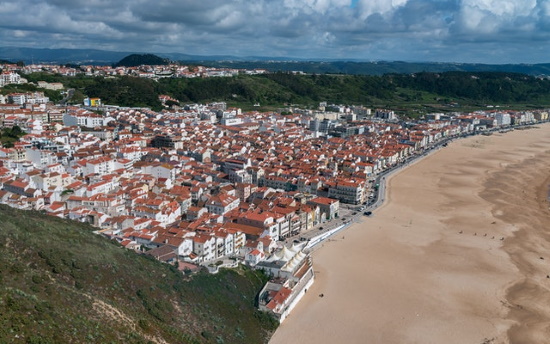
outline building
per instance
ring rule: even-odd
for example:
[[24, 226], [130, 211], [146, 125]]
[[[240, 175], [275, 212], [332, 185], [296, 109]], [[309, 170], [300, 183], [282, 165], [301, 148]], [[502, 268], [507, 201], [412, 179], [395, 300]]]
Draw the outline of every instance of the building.
[[106, 126], [108, 122], [112, 121], [114, 119], [110, 117], [105, 117], [101, 115], [91, 112], [87, 112], [69, 112], [63, 115], [63, 124], [66, 126], [82, 126], [90, 128]]
[[21, 76], [14, 72], [5, 72], [1, 74], [0, 75], [0, 87], [2, 87], [9, 84], [20, 84], [21, 82]]
[[221, 215], [223, 215], [228, 212], [238, 207], [240, 202], [239, 198], [225, 194], [218, 194], [210, 198], [206, 204], [206, 207], [210, 213]]
[[311, 258], [309, 254], [304, 252], [299, 244], [288, 247], [284, 246], [280, 251], [274, 253], [267, 259], [263, 261], [259, 261], [255, 266], [256, 269], [261, 269], [271, 276], [270, 280], [259, 293], [258, 302], [260, 310], [271, 313], [281, 322], [283, 322], [314, 282], [314, 273]]
[[506, 113], [498, 113], [494, 115], [497, 123], [497, 126], [507, 126], [511, 125], [511, 118], [510, 114]]
[[344, 181], [337, 181], [334, 186], [329, 186], [328, 197], [337, 199], [344, 203], [353, 204], [362, 204], [366, 199], [366, 185], [364, 182]]
[[164, 148], [182, 149], [183, 145], [182, 138], [177, 136], [171, 135], [156, 135], [151, 142], [151, 146], [157, 148], [166, 147]]
[[313, 206], [319, 206], [320, 212], [321, 222], [332, 220], [338, 216], [339, 206], [339, 200], [323, 197], [317, 197], [310, 200], [306, 204]]

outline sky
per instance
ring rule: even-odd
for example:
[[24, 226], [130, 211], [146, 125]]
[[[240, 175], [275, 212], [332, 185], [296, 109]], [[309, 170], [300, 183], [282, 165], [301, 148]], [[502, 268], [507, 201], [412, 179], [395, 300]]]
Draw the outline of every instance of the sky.
[[288, 57], [315, 59], [455, 62], [500, 64], [507, 63], [550, 63], [550, 0], [154, 0], [1, 0], [0, 5], [0, 45], [5, 46], [44, 48], [84, 48], [147, 53], [181, 53], [195, 55], [214, 55]]

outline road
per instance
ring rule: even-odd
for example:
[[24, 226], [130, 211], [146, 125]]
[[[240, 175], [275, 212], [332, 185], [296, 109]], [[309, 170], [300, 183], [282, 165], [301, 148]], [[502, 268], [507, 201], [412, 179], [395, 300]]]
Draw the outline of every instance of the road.
[[76, 90], [71, 88], [67, 90], [67, 95], [58, 103], [61, 105], [65, 105], [73, 96], [75, 91]]

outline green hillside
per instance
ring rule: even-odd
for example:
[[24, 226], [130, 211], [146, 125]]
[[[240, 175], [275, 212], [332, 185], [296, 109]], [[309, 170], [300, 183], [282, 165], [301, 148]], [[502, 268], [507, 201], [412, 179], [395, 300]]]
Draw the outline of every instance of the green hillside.
[[495, 72], [448, 72], [442, 73], [391, 74], [382, 76], [350, 75], [296, 75], [288, 73], [277, 73], [261, 75], [242, 75], [230, 78], [177, 79], [163, 79], [158, 82], [158, 88], [164, 92], [183, 102], [202, 102], [223, 100], [246, 109], [255, 103], [271, 106], [282, 106], [286, 104], [297, 104], [303, 106], [316, 106], [322, 101], [338, 104], [359, 104], [371, 107], [388, 107], [396, 109], [431, 111], [435, 109], [439, 111], [457, 111], [457, 107], [484, 107], [489, 104], [543, 107], [550, 105], [550, 80], [519, 74]]
[[[101, 98], [104, 104], [127, 106], [142, 106], [160, 109], [159, 95], [166, 94], [184, 103], [197, 102], [225, 101], [232, 106], [239, 106], [245, 110], [258, 109], [252, 106], [257, 103], [267, 107], [258, 110], [278, 108], [290, 104], [316, 107], [322, 101], [338, 104], [359, 104], [371, 107], [389, 107], [405, 111], [457, 111], [483, 107], [487, 105], [512, 105], [516, 107], [550, 107], [550, 80], [521, 74], [496, 72], [462, 72], [399, 74], [389, 74], [381, 76], [357, 75], [328, 75], [324, 74], [298, 75], [280, 72], [262, 75], [241, 75], [234, 77], [184, 78], [165, 78], [157, 81], [127, 76], [107, 79], [103, 78], [49, 76], [48, 81], [55, 80], [61, 82], [68, 88], [74, 88], [78, 94]], [[43, 74], [33, 74], [25, 76], [30, 81], [46, 79]]]
[[[349, 61], [262, 61], [258, 60], [252, 61], [239, 61], [226, 59], [217, 61], [199, 60], [193, 60], [194, 63], [211, 67], [224, 68], [251, 69], [265, 69], [273, 72], [280, 71], [302, 71], [306, 73], [329, 74], [381, 75], [393, 73], [404, 74], [427, 72], [441, 73], [450, 71], [473, 72], [498, 72], [519, 73], [533, 75], [550, 74], [550, 64], [546, 63], [540, 64], [493, 64], [451, 63], [425, 62], [381, 61], [371, 62]], [[184, 64], [187, 62], [183, 61], [180, 63]]]
[[115, 64], [116, 67], [122, 66], [129, 67], [134, 67], [144, 65], [167, 65], [171, 62], [168, 60], [152, 54], [132, 54], [125, 57]]
[[264, 343], [276, 326], [275, 320], [254, 309], [255, 298], [265, 281], [264, 275], [245, 268], [223, 271], [215, 275], [201, 273], [187, 277], [170, 266], [127, 250], [92, 232], [93, 227], [32, 212], [23, 212], [0, 204], [0, 343]]

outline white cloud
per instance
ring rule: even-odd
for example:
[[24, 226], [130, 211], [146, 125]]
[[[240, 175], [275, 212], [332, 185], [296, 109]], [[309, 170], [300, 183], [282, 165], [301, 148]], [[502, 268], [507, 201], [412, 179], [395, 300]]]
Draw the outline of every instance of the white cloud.
[[391, 13], [400, 7], [404, 6], [410, 0], [359, 0], [356, 6], [360, 12], [360, 17], [363, 19], [367, 18], [373, 14], [379, 14], [383, 16], [387, 14]]
[[549, 0], [463, 0], [457, 13], [458, 20], [455, 27], [456, 32], [461, 34], [459, 39], [474, 41], [476, 40], [485, 41], [491, 40], [498, 41], [515, 40], [522, 39], [529, 40], [535, 36], [546, 35], [549, 33], [537, 29], [538, 26], [548, 20], [548, 13], [545, 9], [549, 2]]
[[[547, 58], [540, 52], [550, 47], [550, 0], [297, 0], [255, 0], [154, 0], [5, 0], [0, 3], [0, 40], [4, 45], [101, 47], [127, 51], [178, 52], [203, 54], [282, 55], [310, 57], [385, 58], [392, 56], [400, 60], [433, 58], [449, 55], [448, 51], [454, 51], [459, 61], [461, 55], [470, 58], [493, 44], [497, 44], [503, 52], [508, 49], [511, 58]], [[528, 43], [533, 39], [537, 40], [536, 49]], [[530, 49], [534, 52], [531, 56], [525, 52]]]
[[27, 36], [28, 34], [28, 32], [21, 30], [14, 30], [13, 32], [13, 36], [16, 38], [23, 38]]
[[462, 5], [466, 8], [475, 8], [489, 15], [492, 15], [500, 17], [513, 17], [530, 15], [537, 5], [537, 0], [463, 0]]

